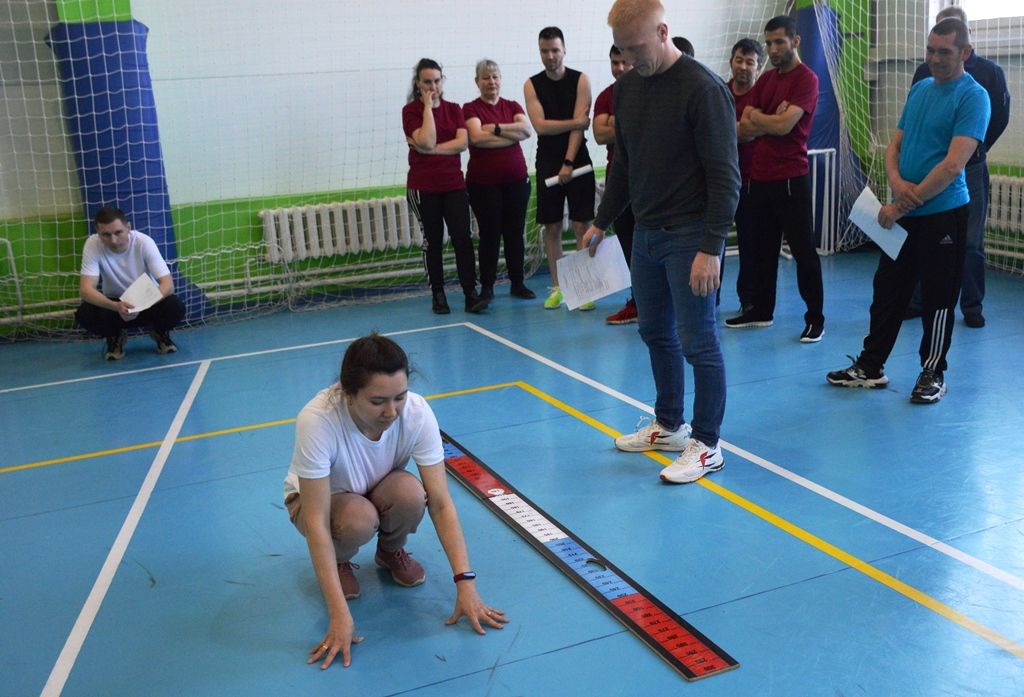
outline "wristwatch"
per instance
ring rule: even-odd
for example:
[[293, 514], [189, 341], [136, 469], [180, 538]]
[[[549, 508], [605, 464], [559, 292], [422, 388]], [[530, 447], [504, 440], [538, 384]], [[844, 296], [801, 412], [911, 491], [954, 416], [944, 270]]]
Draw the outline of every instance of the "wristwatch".
[[494, 135], [496, 136], [500, 136], [501, 132], [501, 128], [500, 124], [496, 123], [494, 127]]
[[573, 161], [567, 158], [563, 160], [563, 165], [571, 167], [574, 165]]
[[453, 575], [453, 582], [457, 583], [461, 581], [472, 580], [476, 578], [477, 574], [472, 571], [468, 571]]

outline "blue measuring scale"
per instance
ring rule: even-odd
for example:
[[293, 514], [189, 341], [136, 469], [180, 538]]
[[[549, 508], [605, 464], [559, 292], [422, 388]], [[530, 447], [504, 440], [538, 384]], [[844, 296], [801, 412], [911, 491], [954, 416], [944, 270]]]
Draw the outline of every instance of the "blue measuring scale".
[[739, 663], [690, 624], [518, 491], [475, 456], [442, 431], [447, 471], [521, 536], [685, 678], [690, 681], [718, 674], [739, 667]]

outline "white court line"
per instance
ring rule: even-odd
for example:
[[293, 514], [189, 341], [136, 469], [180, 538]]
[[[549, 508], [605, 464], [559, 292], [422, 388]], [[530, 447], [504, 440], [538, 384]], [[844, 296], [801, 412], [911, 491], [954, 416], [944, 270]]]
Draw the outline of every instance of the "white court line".
[[[954, 559], [1019, 590], [1024, 591], [1024, 579], [1003, 570], [904, 524], [756, 455], [720, 439], [722, 447], [787, 480], [913, 540]], [[652, 415], [653, 408], [526, 348], [468, 321], [465, 326], [483, 335], [555, 370]]]
[[57, 697], [63, 690], [72, 669], [131, 540], [173, 446], [179, 434], [211, 363], [208, 359], [202, 362], [155, 457], [131, 508], [111, 548], [95, 582], [41, 693], [41, 697]]
[[[905, 536], [976, 569], [1019, 590], [1024, 590], [1024, 580], [880, 513], [769, 461], [722, 440], [724, 448], [773, 473]], [[397, 336], [449, 328], [466, 327], [553, 369], [653, 416], [653, 408], [646, 404], [568, 368], [471, 322], [461, 322], [386, 333], [385, 336]], [[348, 338], [225, 356], [207, 360], [212, 361], [229, 360], [350, 342], [359, 337]], [[157, 367], [58, 382], [0, 390], [0, 394], [11, 392], [118, 376], [195, 364], [200, 360]]]
[[[132, 370], [30, 385], [0, 389], [0, 395], [10, 393], [112, 378], [202, 364], [204, 362], [215, 362], [240, 359], [296, 350], [301, 350], [348, 343], [356, 340], [359, 336], [346, 338], [244, 353], [235, 354], [205, 359], [200, 359]], [[465, 323], [452, 323], [443, 325], [432, 326], [386, 333], [382, 336], [398, 336], [441, 329], [462, 327]]]

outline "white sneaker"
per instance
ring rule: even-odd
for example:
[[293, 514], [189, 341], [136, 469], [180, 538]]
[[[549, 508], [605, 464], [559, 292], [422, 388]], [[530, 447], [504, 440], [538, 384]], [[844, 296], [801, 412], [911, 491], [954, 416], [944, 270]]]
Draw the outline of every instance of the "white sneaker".
[[661, 481], [672, 483], [688, 483], [696, 481], [708, 473], [720, 470], [724, 465], [724, 459], [719, 445], [711, 447], [696, 439], [691, 438], [686, 448], [672, 464], [664, 468], [660, 474]]
[[647, 417], [643, 417], [638, 424], [636, 433], [622, 435], [615, 439], [615, 446], [620, 450], [630, 452], [640, 452], [656, 450], [675, 451], [683, 451], [687, 446], [690, 440], [691, 428], [689, 424], [683, 424], [675, 431], [669, 432], [656, 420], [648, 421]]

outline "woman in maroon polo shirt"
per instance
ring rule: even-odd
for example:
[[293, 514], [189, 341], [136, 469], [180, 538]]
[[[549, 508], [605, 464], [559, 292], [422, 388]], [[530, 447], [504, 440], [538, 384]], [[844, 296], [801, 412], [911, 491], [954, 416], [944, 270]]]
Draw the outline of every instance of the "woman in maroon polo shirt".
[[436, 61], [424, 58], [416, 65], [411, 92], [402, 113], [404, 130], [409, 148], [409, 171], [407, 181], [407, 195], [410, 205], [421, 224], [428, 277], [433, 295], [432, 307], [435, 314], [446, 314], [450, 312], [444, 290], [443, 237], [445, 223], [455, 251], [457, 271], [465, 296], [466, 312], [480, 312], [489, 304], [477, 294], [474, 252], [470, 234], [470, 222], [467, 192], [462, 172], [460, 155], [468, 146], [468, 135], [461, 108], [456, 104], [443, 100], [443, 76], [441, 67]]
[[493, 60], [485, 59], [477, 63], [475, 80], [481, 96], [464, 105], [463, 110], [470, 141], [470, 157], [466, 176], [469, 199], [479, 227], [481, 297], [489, 301], [493, 296], [493, 286], [496, 278], [500, 244], [504, 239], [504, 253], [512, 296], [530, 300], [536, 296], [524, 283], [524, 237], [526, 212], [531, 190], [525, 159], [519, 142], [531, 137], [532, 130], [522, 107], [517, 102], [500, 98], [501, 76], [499, 67]]

